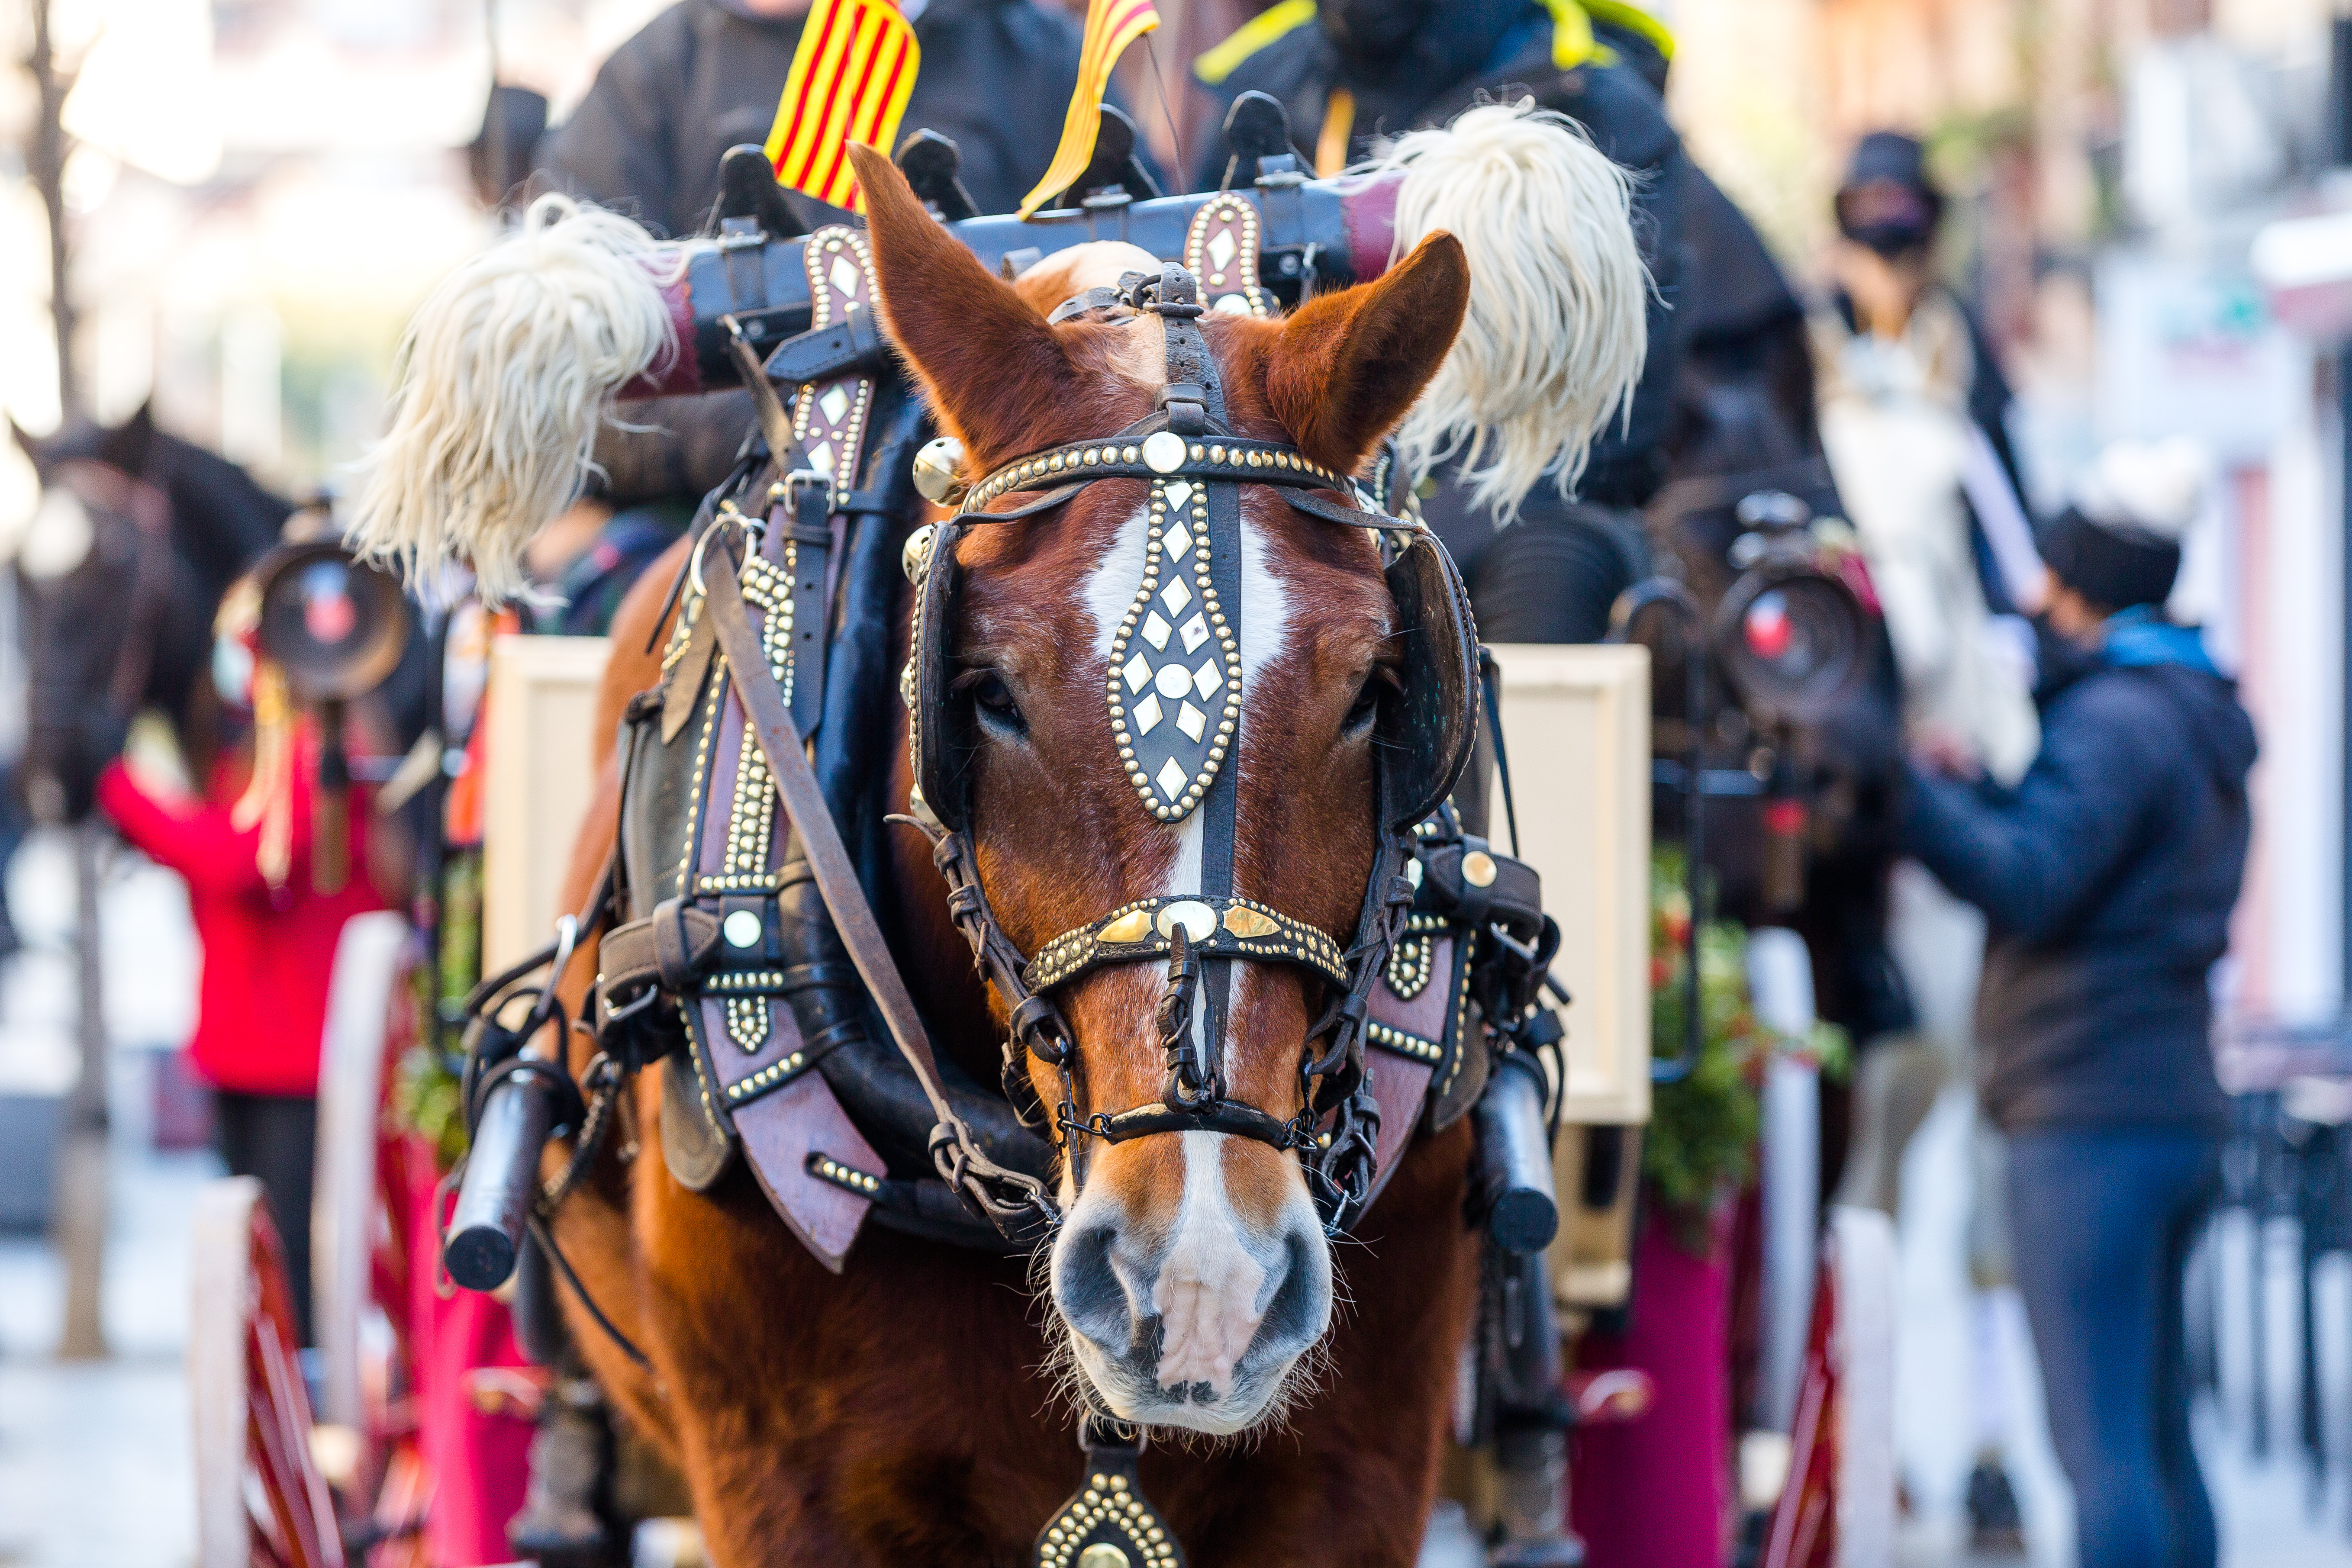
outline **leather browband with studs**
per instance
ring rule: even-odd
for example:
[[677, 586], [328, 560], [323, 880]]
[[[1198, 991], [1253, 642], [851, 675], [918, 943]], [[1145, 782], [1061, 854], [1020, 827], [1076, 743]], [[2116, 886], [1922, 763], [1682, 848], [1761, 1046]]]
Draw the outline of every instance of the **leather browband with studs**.
[[[1316, 463], [1290, 445], [1223, 437], [1186, 438], [1164, 428], [1147, 435], [1128, 435], [1049, 448], [1004, 466], [972, 485], [961, 500], [961, 517], [973, 523], [992, 521], [982, 509], [1001, 497], [1017, 492], [1045, 490], [1107, 479], [1188, 479], [1275, 485], [1301, 489], [1329, 489], [1352, 498], [1358, 493], [1351, 479]], [[1346, 521], [1368, 526], [1419, 532], [1423, 527], [1416, 520], [1352, 512]]]
[[1181, 923], [1195, 953], [1203, 959], [1225, 958], [1294, 963], [1313, 969], [1338, 986], [1349, 983], [1345, 955], [1339, 943], [1323, 931], [1254, 900], [1186, 896], [1154, 897], [1123, 905], [1100, 919], [1048, 941], [1024, 968], [1024, 982], [1034, 993], [1065, 984], [1097, 965], [1146, 959], [1170, 952], [1174, 929]]

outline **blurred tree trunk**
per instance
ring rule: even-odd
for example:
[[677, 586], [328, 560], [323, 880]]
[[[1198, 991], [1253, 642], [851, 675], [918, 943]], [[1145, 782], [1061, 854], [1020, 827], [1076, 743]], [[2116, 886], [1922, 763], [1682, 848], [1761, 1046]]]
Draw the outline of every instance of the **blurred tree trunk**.
[[[91, 824], [73, 829], [77, 893], [76, 958], [78, 970], [79, 1069], [66, 1102], [58, 1152], [52, 1235], [66, 1272], [65, 1321], [58, 1352], [71, 1359], [106, 1355], [100, 1303], [108, 1205], [108, 1119], [107, 1068], [98, 921], [99, 828]], [[37, 112], [25, 162], [47, 215], [52, 316], [61, 416], [69, 422], [81, 409], [73, 354], [75, 323], [62, 176], [69, 144], [61, 124], [62, 106], [72, 80], [58, 66], [53, 47], [49, 0], [34, 0], [32, 48], [26, 65], [37, 87]]]
[[27, 171], [40, 195], [47, 214], [51, 279], [51, 315], [56, 343], [60, 409], [68, 420], [79, 411], [79, 390], [71, 351], [75, 328], [75, 313], [68, 283], [69, 268], [62, 174], [69, 147], [61, 124], [62, 103], [72, 85], [70, 75], [59, 69], [52, 44], [49, 0], [33, 0], [33, 48], [26, 63], [37, 92], [37, 113], [26, 159]]

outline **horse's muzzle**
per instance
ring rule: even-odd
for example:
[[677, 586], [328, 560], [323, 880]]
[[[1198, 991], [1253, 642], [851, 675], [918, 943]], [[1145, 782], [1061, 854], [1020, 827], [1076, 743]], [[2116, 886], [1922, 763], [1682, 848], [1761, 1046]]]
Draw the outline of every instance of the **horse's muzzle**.
[[1182, 1133], [1187, 1186], [1171, 1225], [1137, 1225], [1099, 1179], [1089, 1183], [1053, 1257], [1052, 1287], [1078, 1366], [1100, 1401], [1123, 1420], [1224, 1434], [1244, 1430], [1265, 1416], [1301, 1359], [1329, 1325], [1332, 1296], [1328, 1247], [1304, 1185], [1272, 1215], [1245, 1217], [1228, 1201], [1220, 1171], [1228, 1140], [1212, 1132]]

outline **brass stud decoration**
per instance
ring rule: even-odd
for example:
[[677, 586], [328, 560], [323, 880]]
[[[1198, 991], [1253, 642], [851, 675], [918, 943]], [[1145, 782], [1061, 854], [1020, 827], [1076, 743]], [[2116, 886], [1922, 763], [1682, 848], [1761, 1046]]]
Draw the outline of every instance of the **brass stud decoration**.
[[[1234, 621], [1212, 584], [1206, 486], [1195, 481], [1160, 479], [1152, 484], [1141, 586], [1114, 636], [1106, 686], [1113, 747], [1143, 804], [1160, 822], [1180, 822], [1202, 802], [1231, 747], [1238, 730], [1241, 663]], [[1185, 457], [1181, 439], [1162, 430], [1143, 442], [1146, 464], [1181, 467]]]
[[1076, 1493], [1055, 1512], [1036, 1540], [1032, 1563], [1038, 1568], [1183, 1568], [1185, 1560], [1164, 1520], [1142, 1495], [1130, 1450], [1097, 1450], [1089, 1455], [1090, 1469]]

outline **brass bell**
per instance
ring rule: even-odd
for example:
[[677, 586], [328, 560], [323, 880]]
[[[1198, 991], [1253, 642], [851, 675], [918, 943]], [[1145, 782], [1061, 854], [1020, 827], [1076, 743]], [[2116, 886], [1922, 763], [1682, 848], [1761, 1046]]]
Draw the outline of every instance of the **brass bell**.
[[947, 505], [960, 500], [968, 487], [960, 475], [965, 454], [961, 442], [951, 437], [941, 437], [924, 445], [917, 453], [912, 463], [913, 480], [919, 494], [935, 504]]
[[923, 524], [911, 531], [902, 548], [902, 570], [910, 583], [920, 583], [937, 534], [937, 524]]

